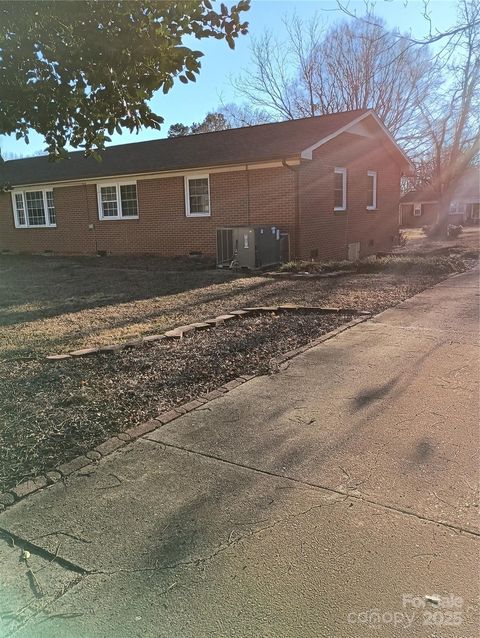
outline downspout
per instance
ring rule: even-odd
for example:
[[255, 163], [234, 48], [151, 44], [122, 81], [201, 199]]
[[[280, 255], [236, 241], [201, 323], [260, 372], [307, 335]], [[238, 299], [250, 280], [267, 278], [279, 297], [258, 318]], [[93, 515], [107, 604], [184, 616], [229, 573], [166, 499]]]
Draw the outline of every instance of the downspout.
[[294, 254], [294, 259], [299, 259], [300, 255], [300, 249], [299, 251], [300, 241], [300, 204], [299, 181], [299, 174], [300, 164], [295, 167], [289, 165], [285, 159], [282, 159], [282, 165], [293, 172], [295, 176], [295, 199], [294, 222], [295, 235]]
[[98, 244], [97, 239], [95, 222], [92, 222], [90, 212], [89, 199], [88, 188], [87, 183], [84, 183], [84, 189], [86, 205], [88, 225], [88, 230], [93, 232], [95, 252], [98, 256]]
[[249, 172], [249, 168], [248, 164], [245, 164], [246, 175], [247, 197], [247, 226], [251, 225], [250, 224], [250, 183]]

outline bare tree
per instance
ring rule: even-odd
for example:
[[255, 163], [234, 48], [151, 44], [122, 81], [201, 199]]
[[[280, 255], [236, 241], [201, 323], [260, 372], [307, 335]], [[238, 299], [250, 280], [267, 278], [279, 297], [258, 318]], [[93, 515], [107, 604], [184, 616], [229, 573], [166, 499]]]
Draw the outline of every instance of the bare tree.
[[275, 39], [271, 33], [265, 32], [261, 38], [252, 40], [251, 54], [253, 63], [249, 72], [241, 75], [238, 79], [233, 81], [233, 85], [237, 93], [255, 109], [270, 112], [275, 119], [294, 119], [301, 116], [296, 110], [292, 93], [294, 82], [294, 69], [290, 52], [286, 46]]
[[374, 24], [358, 21], [341, 22], [326, 31], [317, 16], [307, 23], [296, 16], [285, 21], [287, 40], [281, 43], [268, 33], [253, 42], [252, 51], [253, 73], [243, 74], [234, 81], [234, 88], [252, 107], [270, 113], [277, 119], [291, 119], [360, 108], [374, 108], [399, 141], [410, 139], [412, 123], [420, 115], [412, 97], [419, 101], [426, 100], [434, 80], [427, 47], [417, 47], [413, 52], [408, 41], [397, 34], [389, 32], [383, 23]]
[[[466, 168], [474, 163], [480, 152], [480, 124], [478, 116], [480, 104], [480, 4], [477, 0], [460, 0], [458, 7], [457, 23], [463, 27], [458, 30], [455, 39], [449, 42], [448, 49], [439, 54], [437, 63], [445, 67], [445, 82], [443, 91], [437, 93], [435, 101], [421, 104], [423, 143], [424, 152], [420, 158], [419, 167], [423, 174], [424, 181], [429, 183], [440, 195], [441, 212], [439, 230], [445, 230], [448, 222], [448, 208], [458, 182], [464, 173]], [[445, 66], [444, 55], [449, 61]]]
[[[474, 12], [462, 13], [462, 19], [458, 20], [456, 24], [447, 29], [443, 30], [434, 27], [432, 18], [431, 5], [431, 0], [422, 0], [420, 4], [420, 15], [425, 22], [426, 32], [424, 37], [420, 38], [404, 35], [402, 37], [407, 39], [412, 45], [428, 45], [443, 41], [449, 44], [458, 37], [462, 37], [472, 30], [480, 29], [480, 16]], [[339, 10], [346, 15], [371, 25], [377, 26], [380, 24], [373, 14], [373, 11], [376, 4], [374, 0], [364, 0], [364, 9], [360, 17], [355, 8], [352, 8], [349, 0], [337, 0], [337, 5]], [[409, 0], [404, 0], [405, 7], [409, 4]]]
[[320, 50], [322, 63], [319, 67], [317, 85], [320, 89], [317, 96], [323, 112], [333, 112], [348, 109], [373, 108], [399, 142], [408, 142], [415, 123], [419, 115], [417, 104], [426, 101], [436, 80], [429, 59], [429, 53], [426, 47], [420, 47], [414, 53], [409, 47], [407, 41], [395, 33], [389, 32], [384, 25], [371, 25], [367, 23], [346, 22], [332, 28], [327, 34]]
[[218, 112], [222, 113], [229, 124], [230, 128], [235, 128], [263, 124], [272, 122], [274, 119], [271, 114], [264, 110], [258, 109], [254, 109], [245, 104], [225, 103], [218, 110]]

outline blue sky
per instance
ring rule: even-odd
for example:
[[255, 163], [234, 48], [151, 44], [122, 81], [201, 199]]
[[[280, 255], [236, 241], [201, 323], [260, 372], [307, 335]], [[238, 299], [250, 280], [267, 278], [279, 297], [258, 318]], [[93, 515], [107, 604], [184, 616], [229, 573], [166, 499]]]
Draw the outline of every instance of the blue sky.
[[[126, 133], [112, 135], [112, 144], [117, 144], [166, 137], [169, 125], [178, 121], [186, 124], [202, 120], [207, 112], [216, 108], [222, 100], [226, 103], [235, 101], [236, 97], [230, 83], [230, 77], [249, 67], [251, 38], [260, 35], [267, 29], [281, 38], [283, 33], [282, 18], [295, 12], [301, 17], [307, 19], [317, 12], [327, 25], [346, 17], [337, 10], [336, 2], [328, 0], [252, 0], [252, 6], [247, 18], [250, 23], [249, 35], [237, 39], [235, 51], [231, 51], [224, 41], [202, 40], [194, 45], [206, 54], [202, 60], [202, 69], [196, 83], [182, 84], [178, 82], [168, 95], [157, 94], [152, 101], [153, 109], [165, 118], [165, 123], [160, 131], [145, 129], [137, 135]], [[415, 37], [421, 38], [427, 34], [428, 25], [422, 16], [423, 2], [408, 0], [378, 0], [375, 4], [375, 13], [385, 19], [390, 28], [398, 27], [402, 32], [409, 32]], [[435, 27], [441, 30], [455, 23], [456, 2], [448, 0], [432, 0], [430, 6], [432, 21]], [[26, 155], [43, 149], [44, 145], [40, 135], [32, 133], [29, 146], [13, 137], [0, 136], [0, 148], [4, 154], [12, 153]], [[362, 15], [365, 6], [363, 0], [350, 0], [349, 7]], [[236, 0], [223, 0], [228, 4], [233, 4]]]

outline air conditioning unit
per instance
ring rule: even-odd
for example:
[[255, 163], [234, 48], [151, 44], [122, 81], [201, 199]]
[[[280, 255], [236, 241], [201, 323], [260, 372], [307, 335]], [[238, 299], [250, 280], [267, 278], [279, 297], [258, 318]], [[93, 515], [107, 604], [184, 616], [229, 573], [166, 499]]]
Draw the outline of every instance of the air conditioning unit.
[[217, 267], [245, 268], [252, 270], [262, 268], [284, 262], [289, 260], [289, 237], [287, 233], [282, 233], [277, 226], [243, 226], [237, 227], [217, 228]]

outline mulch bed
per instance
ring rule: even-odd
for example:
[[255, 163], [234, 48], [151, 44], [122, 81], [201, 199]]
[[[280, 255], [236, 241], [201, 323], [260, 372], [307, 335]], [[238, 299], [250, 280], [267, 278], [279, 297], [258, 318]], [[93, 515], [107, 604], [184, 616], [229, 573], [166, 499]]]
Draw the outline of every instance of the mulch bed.
[[53, 363], [38, 359], [27, 361], [4, 361], [1, 366], [2, 386], [0, 409], [5, 421], [0, 430], [0, 492], [30, 477], [36, 476], [91, 449], [110, 436], [155, 416], [159, 413], [211, 390], [243, 374], [263, 374], [271, 372], [269, 360], [273, 357], [301, 346], [350, 320], [351, 314], [334, 315], [297, 311], [279, 315], [259, 316], [239, 320], [202, 332], [195, 332], [179, 341], [160, 341], [117, 353], [99, 354], [92, 358], [70, 359]]

